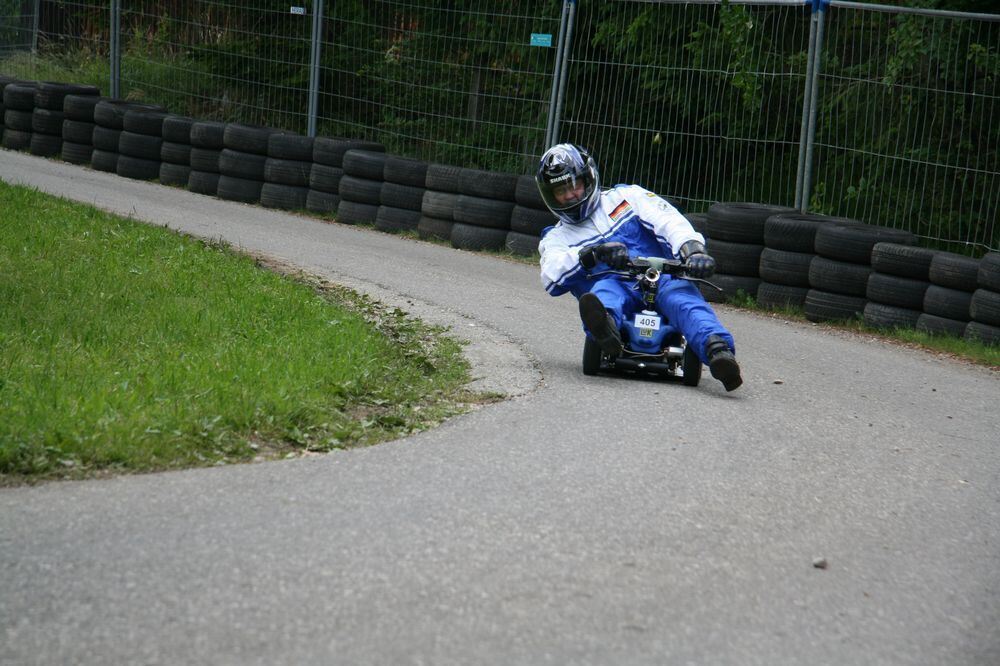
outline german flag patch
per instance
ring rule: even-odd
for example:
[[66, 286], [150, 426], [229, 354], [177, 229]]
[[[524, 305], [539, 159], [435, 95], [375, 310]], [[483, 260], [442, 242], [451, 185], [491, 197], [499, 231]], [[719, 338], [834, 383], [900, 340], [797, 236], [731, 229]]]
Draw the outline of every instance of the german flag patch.
[[618, 221], [628, 213], [632, 210], [630, 204], [626, 201], [622, 201], [609, 215], [612, 221]]

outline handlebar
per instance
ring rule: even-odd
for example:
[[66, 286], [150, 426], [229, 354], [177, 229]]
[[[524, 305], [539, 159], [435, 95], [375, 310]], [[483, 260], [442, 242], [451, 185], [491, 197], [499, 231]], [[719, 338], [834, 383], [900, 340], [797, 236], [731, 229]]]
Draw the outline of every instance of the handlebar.
[[722, 288], [704, 279], [687, 276], [687, 266], [684, 261], [659, 257], [635, 257], [629, 261], [625, 269], [620, 271], [610, 270], [604, 271], [594, 274], [589, 274], [590, 278], [604, 275], [613, 274], [634, 277], [644, 275], [648, 276], [651, 269], [655, 274], [665, 274], [694, 282], [704, 283], [721, 292]]

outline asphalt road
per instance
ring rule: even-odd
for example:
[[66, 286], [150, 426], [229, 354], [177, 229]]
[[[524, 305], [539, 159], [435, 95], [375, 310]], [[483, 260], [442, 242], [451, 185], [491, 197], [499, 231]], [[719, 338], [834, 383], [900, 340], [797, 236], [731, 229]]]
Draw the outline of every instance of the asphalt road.
[[584, 378], [578, 369], [582, 342], [572, 297], [554, 299], [543, 293], [534, 267], [233, 203], [0, 150], [0, 177], [182, 231], [224, 241], [384, 297], [471, 340], [479, 386], [514, 396], [417, 436], [368, 448], [294, 460], [0, 490], [0, 663], [537, 664], [1000, 664], [1000, 378], [996, 372], [866, 337], [719, 307], [735, 337], [746, 384], [731, 395], [706, 374], [700, 387], [608, 377]]

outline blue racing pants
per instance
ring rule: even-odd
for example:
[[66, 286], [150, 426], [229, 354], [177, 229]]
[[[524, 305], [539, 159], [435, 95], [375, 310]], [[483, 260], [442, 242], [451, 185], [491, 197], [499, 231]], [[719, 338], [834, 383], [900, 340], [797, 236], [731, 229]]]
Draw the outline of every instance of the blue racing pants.
[[[704, 348], [710, 335], [718, 335], [726, 341], [730, 349], [735, 353], [733, 336], [724, 328], [714, 311], [691, 281], [680, 279], [669, 279], [664, 275], [661, 280], [655, 303], [657, 311], [683, 334], [689, 345], [703, 363], [708, 363]], [[591, 292], [596, 295], [613, 318], [620, 330], [624, 322], [644, 307], [639, 289], [634, 288], [634, 283], [615, 277], [606, 277], [594, 283]]]

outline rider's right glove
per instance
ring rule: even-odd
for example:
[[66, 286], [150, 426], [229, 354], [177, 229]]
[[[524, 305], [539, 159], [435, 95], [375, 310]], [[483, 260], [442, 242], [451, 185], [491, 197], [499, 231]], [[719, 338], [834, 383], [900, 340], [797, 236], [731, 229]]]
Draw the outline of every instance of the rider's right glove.
[[628, 266], [629, 258], [627, 247], [623, 244], [618, 242], [609, 242], [587, 247], [580, 251], [579, 256], [581, 264], [588, 270], [594, 268], [597, 262], [603, 262], [614, 270], [623, 270]]
[[686, 266], [686, 273], [691, 277], [698, 279], [707, 279], [713, 275], [716, 267], [715, 260], [707, 253], [704, 245], [698, 241], [692, 240], [683, 244], [680, 249], [679, 253]]

